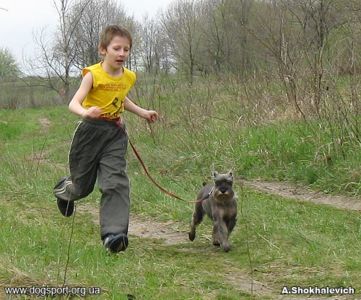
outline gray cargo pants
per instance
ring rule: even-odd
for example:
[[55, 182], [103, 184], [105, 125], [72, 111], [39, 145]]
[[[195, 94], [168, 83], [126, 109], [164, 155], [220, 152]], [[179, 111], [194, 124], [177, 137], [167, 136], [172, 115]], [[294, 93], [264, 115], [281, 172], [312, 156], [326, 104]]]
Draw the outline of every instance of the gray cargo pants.
[[86, 119], [79, 123], [75, 131], [69, 154], [69, 158], [70, 176], [63, 182], [63, 186], [59, 188], [60, 192], [55, 193], [56, 197], [68, 201], [74, 201], [85, 197], [93, 191], [96, 180], [97, 178], [101, 193], [100, 214], [100, 227], [101, 238], [103, 239], [110, 234], [128, 233], [129, 216], [130, 196], [129, 180], [126, 171], [126, 165], [125, 156], [127, 149], [128, 141], [128, 137], [124, 126], [120, 127], [114, 122], [102, 120]]

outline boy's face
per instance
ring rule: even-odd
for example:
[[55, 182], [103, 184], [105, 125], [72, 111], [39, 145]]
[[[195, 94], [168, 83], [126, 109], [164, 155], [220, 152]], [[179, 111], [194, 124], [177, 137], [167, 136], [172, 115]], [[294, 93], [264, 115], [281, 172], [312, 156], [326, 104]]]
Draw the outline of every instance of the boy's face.
[[130, 43], [128, 39], [128, 38], [120, 36], [114, 36], [110, 43], [106, 49], [101, 49], [100, 53], [104, 56], [104, 62], [108, 63], [111, 67], [115, 69], [119, 69], [121, 68], [128, 57], [130, 52]]

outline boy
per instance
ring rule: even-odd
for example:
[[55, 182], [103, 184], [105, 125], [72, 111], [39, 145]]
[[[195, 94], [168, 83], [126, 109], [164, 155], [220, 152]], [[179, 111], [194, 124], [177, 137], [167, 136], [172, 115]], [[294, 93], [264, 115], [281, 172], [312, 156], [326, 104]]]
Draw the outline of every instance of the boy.
[[105, 28], [100, 38], [99, 51], [103, 59], [100, 63], [84, 68], [82, 72], [83, 78], [79, 88], [69, 104], [70, 111], [82, 117], [74, 134], [69, 155], [70, 176], [62, 178], [54, 188], [54, 193], [57, 199], [58, 208], [63, 215], [68, 217], [73, 214], [74, 206], [74, 201], [85, 197], [92, 192], [97, 178], [102, 195], [100, 206], [100, 216], [101, 238], [106, 249], [113, 253], [126, 250], [128, 244], [129, 204], [129, 180], [126, 173], [126, 166], [125, 155], [127, 148], [128, 139], [124, 124], [120, 116], [125, 109], [151, 122], [157, 121], [158, 115], [156, 111], [143, 109], [132, 102], [127, 96], [128, 92], [134, 84], [136, 79], [135, 73], [122, 66], [127, 59], [132, 46], [132, 38], [128, 31], [116, 25], [112, 25]]

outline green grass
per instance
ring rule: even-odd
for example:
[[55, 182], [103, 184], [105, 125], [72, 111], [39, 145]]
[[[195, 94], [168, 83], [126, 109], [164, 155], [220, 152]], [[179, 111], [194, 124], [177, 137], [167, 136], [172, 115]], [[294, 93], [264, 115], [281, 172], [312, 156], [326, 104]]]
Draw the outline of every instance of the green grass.
[[[56, 91], [49, 87], [49, 84], [47, 80], [42, 78], [28, 77], [22, 77], [24, 78], [13, 79], [6, 81], [2, 80], [0, 83], [0, 109], [15, 109], [33, 107], [42, 107], [47, 106], [60, 105], [64, 103], [63, 101]], [[72, 78], [70, 87], [71, 91], [75, 91], [79, 84], [79, 78]], [[56, 80], [53, 80], [53, 87]]]
[[[299, 203], [260, 193], [235, 185], [239, 198], [239, 212], [238, 223], [231, 237], [232, 251], [225, 254], [210, 243], [211, 225], [209, 219], [199, 226], [196, 241], [167, 246], [159, 240], [131, 236], [128, 250], [118, 255], [110, 255], [104, 251], [99, 238], [99, 227], [88, 213], [76, 213], [65, 284], [74, 287], [100, 287], [103, 293], [95, 299], [127, 299], [127, 295], [133, 295], [137, 299], [272, 299], [280, 294], [283, 286], [351, 286], [361, 292], [360, 246], [361, 223], [360, 214], [307, 203]], [[51, 190], [57, 179], [67, 173], [67, 156], [72, 135], [77, 119], [63, 107], [0, 111], [1, 136], [0, 177], [0, 262], [0, 286], [62, 286], [73, 219], [62, 217], [57, 210]], [[332, 157], [332, 166], [317, 158], [321, 144], [327, 144], [327, 138], [316, 144], [321, 139], [300, 124], [282, 122], [251, 128], [242, 128], [211, 116], [195, 118], [183, 117], [184, 107], [175, 106], [168, 116], [162, 108], [162, 120], [149, 131], [148, 124], [127, 114], [128, 127], [131, 137], [154, 177], [166, 188], [192, 201], [203, 181], [207, 181], [213, 164], [217, 170], [234, 169], [237, 176], [288, 179], [316, 185], [323, 181], [324, 189], [335, 190], [329, 178], [346, 176], [347, 170], [346, 161], [339, 156]], [[128, 171], [132, 185], [132, 213], [149, 217], [155, 220], [176, 222], [179, 229], [186, 234], [194, 205], [167, 197], [149, 182], [129, 148], [128, 155]], [[258, 296], [243, 288], [239, 280], [245, 276], [266, 284], [270, 291]], [[99, 203], [98, 190], [78, 205], [90, 205], [97, 212]], [[349, 164], [356, 164], [359, 158], [351, 147], [346, 151]], [[39, 122], [43, 117], [51, 121], [47, 127]], [[343, 164], [345, 174], [338, 175]], [[194, 114], [200, 108], [195, 105]]]
[[[164, 170], [171, 170], [173, 176], [186, 172], [209, 175], [212, 165], [219, 169], [233, 169], [238, 175], [250, 178], [260, 178], [302, 183], [327, 193], [339, 193], [359, 196], [361, 191], [361, 155], [359, 149], [360, 145], [357, 136], [360, 119], [358, 115], [352, 115], [352, 108], [347, 107], [348, 91], [342, 77], [335, 79], [334, 94], [326, 95], [333, 99], [323, 104], [324, 113], [320, 119], [309, 117], [307, 123], [293, 117], [292, 108], [288, 103], [276, 82], [268, 83], [256, 80], [250, 82], [205, 80], [199, 79], [193, 87], [175, 83], [170, 79], [162, 78], [148, 82], [149, 78], [141, 78], [137, 89], [137, 98], [142, 106], [155, 108], [160, 112], [162, 117], [159, 124], [153, 126], [152, 136], [147, 127], [130, 118], [130, 126], [133, 137], [145, 143], [138, 142], [139, 146], [149, 160], [149, 164], [157, 161], [154, 157], [161, 157]], [[347, 120], [341, 120], [342, 113], [347, 115]]]

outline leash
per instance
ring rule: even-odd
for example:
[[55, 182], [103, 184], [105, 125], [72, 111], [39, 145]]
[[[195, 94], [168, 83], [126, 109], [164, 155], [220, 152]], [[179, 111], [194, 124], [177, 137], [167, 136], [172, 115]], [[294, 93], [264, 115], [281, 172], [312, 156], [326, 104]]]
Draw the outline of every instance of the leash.
[[76, 210], [76, 206], [74, 202], [74, 210], [72, 220], [71, 231], [68, 245], [67, 252], [67, 258], [64, 271], [63, 283], [63, 287], [65, 286], [67, 278], [67, 273], [69, 265], [70, 259], [70, 255], [71, 245], [73, 237], [74, 231], [74, 226]]
[[204, 200], [198, 199], [195, 201], [190, 201], [186, 200], [172, 192], [169, 191], [164, 188], [152, 177], [147, 168], [144, 162], [134, 144], [129, 137], [129, 133], [128, 135], [126, 128], [122, 126], [122, 122], [121, 118], [110, 119], [106, 118], [101, 118], [104, 119], [104, 120], [114, 122], [118, 128], [119, 128], [128, 136], [128, 140], [133, 152], [140, 163], [143, 169], [147, 176], [154, 185], [164, 193], [169, 196], [182, 201], [189, 203], [195, 203], [203, 201]]
[[[198, 199], [195, 201], [190, 201], [186, 200], [172, 192], [169, 191], [164, 188], [152, 177], [138, 151], [131, 140], [130, 139], [128, 134], [124, 128], [119, 124], [119, 118], [116, 122], [117, 127], [121, 128], [128, 136], [129, 143], [133, 151], [133, 152], [140, 163], [143, 169], [147, 176], [154, 185], [164, 193], [169, 196], [182, 201], [189, 203], [196, 203], [204, 201], [206, 199]], [[67, 257], [65, 265], [63, 280], [63, 286], [65, 285], [67, 277], [67, 273], [69, 265], [70, 257], [70, 252], [71, 246], [74, 230], [74, 223], [76, 211], [76, 204], [74, 207], [74, 211], [72, 220], [71, 231], [68, 245], [67, 250]], [[212, 188], [212, 190], [210, 193], [214, 190]]]
[[129, 138], [129, 143], [134, 153], [141, 165], [143, 169], [147, 176], [153, 184], [157, 187], [164, 193], [171, 197], [175, 198], [179, 200], [187, 202], [191, 202], [192, 201], [188, 201], [173, 193], [169, 191], [164, 188], [158, 183], [155, 180], [151, 175], [148, 170], [146, 166], [139, 153], [135, 147], [132, 141]]

